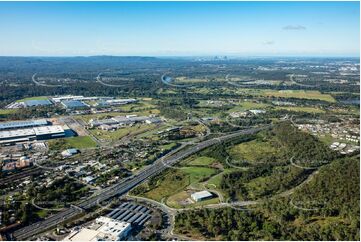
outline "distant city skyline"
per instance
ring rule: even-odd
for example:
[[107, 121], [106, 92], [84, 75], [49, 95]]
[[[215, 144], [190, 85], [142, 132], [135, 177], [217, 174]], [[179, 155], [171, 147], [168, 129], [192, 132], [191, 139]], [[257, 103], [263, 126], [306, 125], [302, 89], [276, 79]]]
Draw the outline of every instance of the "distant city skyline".
[[247, 56], [359, 56], [360, 48], [360, 4], [356, 2], [0, 2], [0, 56], [76, 56], [109, 55], [168, 56], [210, 56], [214, 55]]

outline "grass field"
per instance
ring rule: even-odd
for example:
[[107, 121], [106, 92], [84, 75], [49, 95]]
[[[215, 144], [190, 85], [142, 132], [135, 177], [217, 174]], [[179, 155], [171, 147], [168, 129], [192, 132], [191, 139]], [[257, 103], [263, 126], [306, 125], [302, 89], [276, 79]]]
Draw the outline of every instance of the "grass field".
[[220, 191], [222, 190], [219, 190], [222, 178], [223, 175], [229, 173], [233, 171], [237, 171], [239, 169], [233, 168], [228, 168], [226, 169], [220, 173], [211, 177], [207, 182], [206, 186], [213, 189], [216, 189]]
[[273, 90], [262, 91], [262, 95], [270, 97], [271, 96], [275, 97], [292, 98], [307, 99], [320, 100], [330, 102], [336, 102], [336, 100], [329, 94], [323, 94], [318, 91], [314, 91], [294, 90], [279, 90], [281, 91]]
[[163, 198], [167, 198], [183, 191], [190, 185], [192, 184], [196, 187], [199, 182], [206, 178], [216, 174], [216, 170], [211, 168], [201, 167], [182, 167], [181, 169], [171, 170], [164, 174], [157, 182], [155, 187], [149, 191], [148, 191], [141, 195], [160, 202]]
[[211, 176], [215, 174], [216, 172], [216, 170], [211, 168], [203, 167], [194, 167], [190, 166], [188, 167], [182, 167], [181, 170], [183, 172], [187, 175], [188, 175], [189, 182], [190, 184], [199, 182], [206, 178]]
[[264, 142], [256, 140], [252, 140], [252, 141], [239, 144], [235, 146], [233, 146], [230, 150], [230, 156], [236, 160], [246, 160], [250, 162], [257, 162], [260, 158], [269, 156], [274, 155], [277, 153], [277, 149], [271, 146], [268, 142]]
[[61, 150], [69, 148], [73, 148], [82, 149], [96, 147], [97, 144], [96, 143], [91, 137], [87, 136], [76, 136], [78, 137], [74, 137], [58, 139], [51, 140], [49, 141], [49, 145], [50, 149], [59, 150]]
[[49, 98], [45, 96], [38, 96], [36, 97], [30, 97], [21, 99], [16, 101], [17, 102], [21, 102], [31, 100], [46, 100]]
[[264, 103], [260, 103], [245, 101], [247, 102], [241, 102], [240, 104], [233, 108], [228, 111], [231, 112], [244, 111], [252, 109], [264, 109], [270, 106], [270, 105]]
[[146, 197], [160, 202], [164, 197], [168, 197], [176, 193], [183, 191], [184, 188], [189, 185], [189, 180], [186, 175], [179, 170], [172, 170], [171, 172], [167, 172], [160, 180], [158, 180], [157, 186], [153, 189], [143, 194]]
[[137, 125], [121, 128], [114, 131], [109, 131], [97, 129], [90, 129], [89, 131], [96, 137], [100, 140], [104, 140], [111, 141], [118, 140], [128, 135], [132, 135], [137, 133], [144, 132], [148, 130], [156, 128], [155, 127], [155, 125], [141, 125], [137, 124]]
[[187, 161], [187, 165], [194, 166], [208, 166], [215, 162], [216, 160], [212, 158], [204, 156], [200, 157], [197, 157], [193, 159], [191, 159], [188, 163]]
[[321, 109], [312, 107], [295, 107], [291, 106], [293, 107], [275, 107], [276, 110], [284, 110], [296, 112], [300, 112], [313, 113], [325, 113], [325, 111]]
[[13, 113], [16, 113], [18, 111], [15, 109], [0, 109], [0, 115], [5, 115]]

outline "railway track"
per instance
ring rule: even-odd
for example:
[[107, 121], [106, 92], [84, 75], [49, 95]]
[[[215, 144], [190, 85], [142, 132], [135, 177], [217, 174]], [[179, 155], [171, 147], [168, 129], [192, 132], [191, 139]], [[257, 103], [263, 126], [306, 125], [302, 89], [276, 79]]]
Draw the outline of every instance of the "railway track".
[[271, 126], [266, 126], [262, 128], [254, 128], [240, 131], [217, 138], [215, 138], [201, 142], [196, 145], [169, 156], [165, 156], [155, 161], [153, 165], [138, 174], [123, 180], [121, 182], [103, 190], [99, 193], [77, 204], [43, 220], [17, 230], [12, 235], [18, 240], [26, 240], [41, 232], [51, 228], [80, 214], [86, 210], [98, 205], [102, 202], [116, 196], [120, 196], [125, 194], [130, 190], [148, 179], [160, 173], [177, 162], [189, 156], [215, 144], [234, 138], [240, 135], [255, 133]]
[[17, 173], [7, 176], [0, 178], [0, 186], [6, 185], [10, 183], [14, 183], [14, 181], [22, 180], [23, 179], [30, 176], [38, 174], [42, 172], [42, 169], [39, 167], [32, 167], [30, 168], [25, 169], [27, 170], [18, 171]]

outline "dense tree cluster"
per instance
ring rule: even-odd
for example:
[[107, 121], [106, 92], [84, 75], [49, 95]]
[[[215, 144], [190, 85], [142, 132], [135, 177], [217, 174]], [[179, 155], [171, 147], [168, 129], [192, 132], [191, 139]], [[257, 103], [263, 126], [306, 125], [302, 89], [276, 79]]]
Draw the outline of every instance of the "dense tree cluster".
[[[359, 240], [359, 194], [359, 157], [352, 157], [337, 160], [321, 168], [312, 181], [299, 189], [289, 198], [280, 198], [276, 200], [271, 200], [265, 204], [261, 204], [251, 211], [243, 211], [231, 208], [215, 209], [206, 209], [186, 211], [178, 214], [176, 218], [176, 231], [194, 238], [202, 237], [208, 239], [239, 240], [350, 240]], [[313, 210], [310, 208], [318, 202], [323, 201], [322, 205]], [[303, 206], [308, 205], [308, 210], [304, 209], [301, 202], [294, 202], [298, 200], [304, 200]]]

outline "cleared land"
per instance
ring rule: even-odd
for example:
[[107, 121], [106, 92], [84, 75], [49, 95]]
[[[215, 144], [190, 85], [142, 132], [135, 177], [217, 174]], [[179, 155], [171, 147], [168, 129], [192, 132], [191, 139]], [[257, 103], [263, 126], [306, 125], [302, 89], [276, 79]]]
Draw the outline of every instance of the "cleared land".
[[59, 150], [70, 148], [72, 148], [83, 149], [96, 147], [97, 144], [96, 143], [91, 137], [87, 136], [76, 136], [78, 137], [64, 138], [60, 139], [52, 140], [49, 141], [49, 147], [50, 149]]
[[282, 90], [278, 91], [274, 90], [269, 90], [267, 91], [263, 91], [262, 94], [263, 96], [274, 97], [290, 98], [309, 99], [320, 100], [330, 102], [336, 102], [336, 100], [329, 94], [323, 94], [318, 91], [314, 91], [294, 90]]
[[232, 147], [230, 150], [230, 155], [236, 160], [245, 160], [251, 162], [256, 162], [263, 157], [268, 157], [277, 153], [277, 149], [272, 146], [269, 142], [265, 142], [256, 140], [252, 140], [252, 141], [241, 143], [237, 145]]
[[325, 111], [321, 109], [312, 107], [277, 107], [274, 109], [279, 110], [284, 110], [296, 112], [300, 112], [313, 113], [325, 113]]
[[16, 101], [17, 102], [21, 102], [31, 100], [46, 100], [49, 98], [45, 96], [38, 96], [36, 97], [30, 97], [21, 99]]

